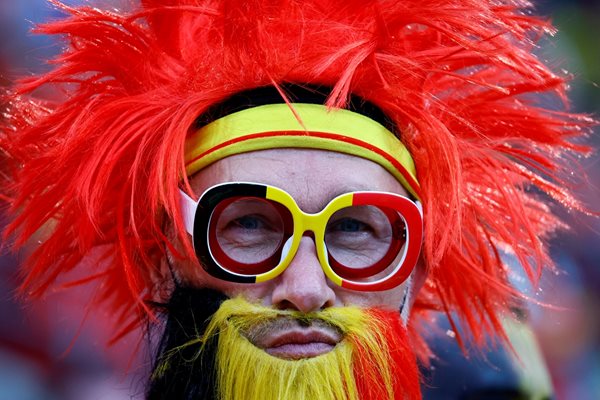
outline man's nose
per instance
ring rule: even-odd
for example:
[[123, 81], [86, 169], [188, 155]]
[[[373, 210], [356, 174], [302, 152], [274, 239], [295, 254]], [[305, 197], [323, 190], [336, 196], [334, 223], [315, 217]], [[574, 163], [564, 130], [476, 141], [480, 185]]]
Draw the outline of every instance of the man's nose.
[[327, 278], [324, 273], [317, 257], [314, 241], [311, 237], [304, 236], [301, 240], [298, 250], [290, 264], [286, 269], [275, 281], [275, 287], [272, 294], [272, 303], [274, 307], [281, 309], [292, 309], [305, 312], [317, 311], [324, 308], [334, 306], [336, 298], [335, 292], [327, 283]]

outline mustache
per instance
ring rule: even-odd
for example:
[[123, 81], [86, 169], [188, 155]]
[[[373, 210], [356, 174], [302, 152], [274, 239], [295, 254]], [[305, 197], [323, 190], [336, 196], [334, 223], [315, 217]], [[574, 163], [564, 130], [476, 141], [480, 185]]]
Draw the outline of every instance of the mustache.
[[234, 298], [219, 307], [219, 313], [227, 316], [227, 322], [231, 324], [235, 327], [243, 331], [246, 327], [255, 327], [270, 326], [279, 328], [300, 327], [311, 327], [335, 329], [344, 334], [356, 327], [355, 319], [351, 317], [357, 313], [355, 312], [365, 310], [355, 306], [332, 307], [317, 311], [306, 313], [295, 310], [280, 310], [254, 303], [249, 303], [241, 298]]
[[[250, 309], [240, 310], [236, 310], [238, 304], [234, 302], [225, 306], [225, 313], [229, 307], [230, 316], [227, 319], [229, 323], [234, 325], [241, 333], [250, 338], [257, 337], [268, 333], [272, 331], [280, 331], [298, 328], [304, 329], [309, 328], [320, 330], [334, 331], [341, 336], [345, 335], [347, 328], [344, 319], [339, 316], [336, 310], [321, 311], [308, 313], [292, 310], [278, 310], [256, 304], [252, 304]], [[243, 304], [247, 307], [247, 303]]]
[[322, 319], [317, 316], [308, 318], [304, 316], [303, 317], [291, 316], [287, 315], [274, 318], [256, 325], [247, 330], [240, 332], [252, 342], [256, 342], [261, 337], [265, 336], [273, 331], [284, 331], [296, 328], [309, 329], [313, 329], [323, 331], [333, 331], [337, 334], [343, 337], [343, 332], [342, 328]]

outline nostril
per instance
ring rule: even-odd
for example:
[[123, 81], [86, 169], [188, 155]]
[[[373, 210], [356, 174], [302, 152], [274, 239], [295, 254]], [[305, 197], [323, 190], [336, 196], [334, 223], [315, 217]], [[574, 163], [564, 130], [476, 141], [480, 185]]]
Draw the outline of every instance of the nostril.
[[[332, 307], [335, 305], [335, 301], [334, 299], [335, 295], [332, 297], [327, 297], [327, 299], [325, 303], [324, 303], [322, 307], [323, 309], [325, 308]], [[327, 290], [331, 290], [332, 294], [334, 291], [330, 288], [328, 286]]]
[[293, 310], [298, 311], [297, 307], [290, 301], [286, 300], [283, 300], [274, 305], [275, 308], [279, 310]]

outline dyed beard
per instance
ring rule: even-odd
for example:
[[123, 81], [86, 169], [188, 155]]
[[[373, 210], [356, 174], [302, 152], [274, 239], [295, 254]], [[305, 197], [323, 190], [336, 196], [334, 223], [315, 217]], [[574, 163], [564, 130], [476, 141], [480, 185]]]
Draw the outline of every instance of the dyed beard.
[[[361, 309], [354, 307], [329, 308], [319, 312], [306, 314], [295, 311], [282, 311], [256, 305], [239, 298], [227, 300], [222, 294], [209, 290], [177, 288], [168, 306], [169, 316], [156, 360], [148, 392], [148, 399], [289, 400], [301, 399], [346, 400], [420, 399], [419, 376], [416, 361], [398, 313], [374, 309]], [[275, 357], [252, 344], [246, 337], [246, 332], [257, 331], [276, 319], [296, 319], [304, 326], [316, 324], [326, 325], [343, 333], [343, 339], [330, 351], [315, 357], [292, 360]]]

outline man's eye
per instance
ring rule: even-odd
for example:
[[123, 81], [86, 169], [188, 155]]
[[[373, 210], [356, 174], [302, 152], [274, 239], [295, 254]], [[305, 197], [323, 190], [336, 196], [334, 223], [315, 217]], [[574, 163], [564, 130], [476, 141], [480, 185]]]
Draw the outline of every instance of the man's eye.
[[369, 225], [362, 222], [356, 219], [350, 218], [346, 218], [339, 220], [329, 227], [328, 231], [347, 232], [361, 232], [370, 231], [371, 229]]
[[248, 215], [249, 216], [244, 216], [237, 218], [229, 223], [234, 227], [237, 227], [249, 230], [254, 230], [267, 228], [265, 222], [260, 218], [256, 216]]

